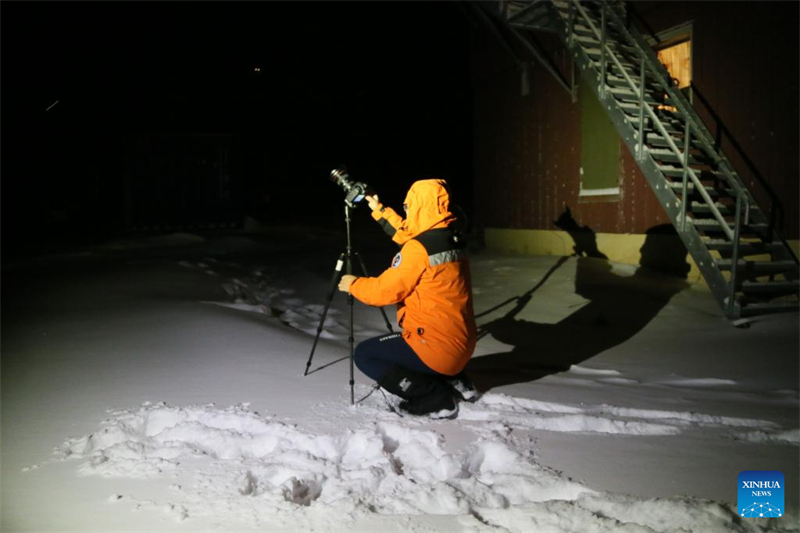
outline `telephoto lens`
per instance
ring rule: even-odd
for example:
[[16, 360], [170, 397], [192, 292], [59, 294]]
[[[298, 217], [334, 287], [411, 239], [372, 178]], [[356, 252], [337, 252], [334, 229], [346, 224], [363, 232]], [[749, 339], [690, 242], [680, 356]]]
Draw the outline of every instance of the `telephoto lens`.
[[349, 175], [345, 169], [333, 169], [330, 174], [331, 180], [342, 188], [346, 194], [345, 202], [349, 207], [354, 208], [363, 200], [366, 195], [371, 194], [371, 189], [365, 183], [349, 181]]
[[352, 186], [351, 182], [348, 180], [349, 176], [346, 170], [342, 169], [333, 169], [330, 174], [331, 180], [345, 190], [345, 192], [349, 191]]

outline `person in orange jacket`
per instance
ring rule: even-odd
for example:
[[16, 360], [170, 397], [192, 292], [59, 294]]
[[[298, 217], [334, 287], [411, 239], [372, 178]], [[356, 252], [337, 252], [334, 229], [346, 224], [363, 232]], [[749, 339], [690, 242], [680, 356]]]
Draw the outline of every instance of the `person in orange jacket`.
[[358, 277], [344, 274], [339, 284], [340, 290], [371, 306], [397, 305], [397, 320], [403, 332], [368, 339], [356, 347], [354, 359], [359, 369], [386, 390], [402, 398], [399, 408], [409, 414], [448, 418], [457, 416], [456, 396], [468, 401], [477, 400], [477, 391], [462, 372], [475, 348], [476, 334], [469, 263], [466, 254], [466, 243], [456, 228], [456, 218], [450, 211], [450, 195], [446, 182], [440, 179], [427, 179], [415, 182], [408, 191], [404, 204], [405, 220], [390, 208], [383, 206], [376, 195], [366, 197], [374, 218], [401, 248], [392, 261], [391, 266], [378, 277]]

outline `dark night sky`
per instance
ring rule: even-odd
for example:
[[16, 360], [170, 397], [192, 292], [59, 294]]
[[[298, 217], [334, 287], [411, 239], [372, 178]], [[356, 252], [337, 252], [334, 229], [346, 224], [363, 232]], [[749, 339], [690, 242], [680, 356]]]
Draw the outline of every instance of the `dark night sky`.
[[346, 163], [353, 178], [371, 183], [388, 202], [398, 205], [411, 182], [422, 177], [445, 177], [452, 183], [457, 200], [469, 209], [471, 201], [471, 91], [469, 83], [469, 22], [453, 2], [332, 2], [312, 2], [2, 2], [2, 222], [4, 250], [20, 242], [83, 241], [110, 236], [121, 229], [125, 138], [135, 135], [162, 133], [220, 133], [236, 135], [239, 145], [235, 192], [243, 215], [254, 215], [269, 223], [322, 223], [341, 212], [342, 192], [327, 180], [330, 169]]

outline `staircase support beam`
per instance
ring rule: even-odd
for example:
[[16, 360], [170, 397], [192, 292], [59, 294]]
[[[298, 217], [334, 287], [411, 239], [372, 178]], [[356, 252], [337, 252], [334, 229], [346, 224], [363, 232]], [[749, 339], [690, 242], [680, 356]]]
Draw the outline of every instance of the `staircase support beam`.
[[479, 7], [471, 2], [467, 2], [467, 6], [468, 4], [489, 29], [492, 34], [499, 40], [501, 44], [513, 59], [519, 67], [523, 62], [507, 41], [507, 40], [498, 29], [488, 15]]
[[644, 114], [645, 98], [644, 100], [646, 82], [645, 75], [645, 62], [642, 60], [640, 68], [640, 80], [641, 84], [639, 94], [639, 117], [638, 140], [636, 152], [636, 158], [640, 163], [645, 158], [644, 150]]
[[681, 228], [684, 232], [686, 228], [686, 223], [688, 200], [688, 162], [691, 132], [690, 124], [687, 120], [686, 124], [685, 135], [684, 166], [682, 181], [681, 219]]
[[604, 1], [601, 5], [601, 23], [600, 46], [601, 79], [600, 88], [600, 96], [601, 100], [605, 100], [606, 94], [606, 34], [607, 30], [606, 25], [606, 5]]
[[[534, 56], [539, 63], [555, 78], [559, 85], [572, 95], [573, 91], [566, 79], [551, 62], [542, 49], [541, 45], [534, 38], [528, 39], [522, 35], [512, 26], [508, 24], [507, 29], [524, 48]], [[521, 59], [503, 34], [497, 27], [491, 17], [484, 12], [481, 8], [469, 1], [469, 4], [492, 33], [501, 43], [513, 58], [519, 68], [522, 70], [527, 68], [525, 60]], [[506, 4], [501, 4], [504, 8]], [[535, 44], [531, 44], [532, 40]]]
[[736, 200], [735, 215], [735, 221], [732, 256], [731, 269], [731, 277], [729, 285], [729, 295], [727, 299], [727, 308], [726, 313], [730, 316], [736, 315], [736, 289], [738, 265], [741, 219], [741, 215], [743, 195], [738, 193]]
[[577, 102], [577, 86], [575, 74], [576, 65], [575, 62], [574, 57], [571, 57], [570, 65], [571, 77], [571, 99], [573, 104]]
[[575, 25], [575, 19], [576, 15], [575, 10], [575, 5], [570, 2], [569, 7], [569, 23], [568, 28], [569, 36], [568, 34], [567, 45], [569, 50], [572, 50], [574, 43], [575, 30], [574, 32]]
[[561, 87], [563, 87], [571, 96], [574, 92], [565, 78], [552, 63], [552, 62], [536, 39], [533, 38], [527, 39], [516, 30], [510, 27], [511, 32], [518, 40], [538, 61], [555, 79]]

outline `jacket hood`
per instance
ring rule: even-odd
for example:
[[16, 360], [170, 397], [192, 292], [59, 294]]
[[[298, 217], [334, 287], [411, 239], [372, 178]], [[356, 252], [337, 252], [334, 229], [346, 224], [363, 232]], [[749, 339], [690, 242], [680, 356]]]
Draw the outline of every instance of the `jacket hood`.
[[449, 210], [450, 196], [445, 180], [438, 179], [417, 180], [410, 188], [406, 196], [405, 202], [406, 208], [405, 229], [410, 233], [412, 238], [430, 229], [445, 227], [456, 219]]

